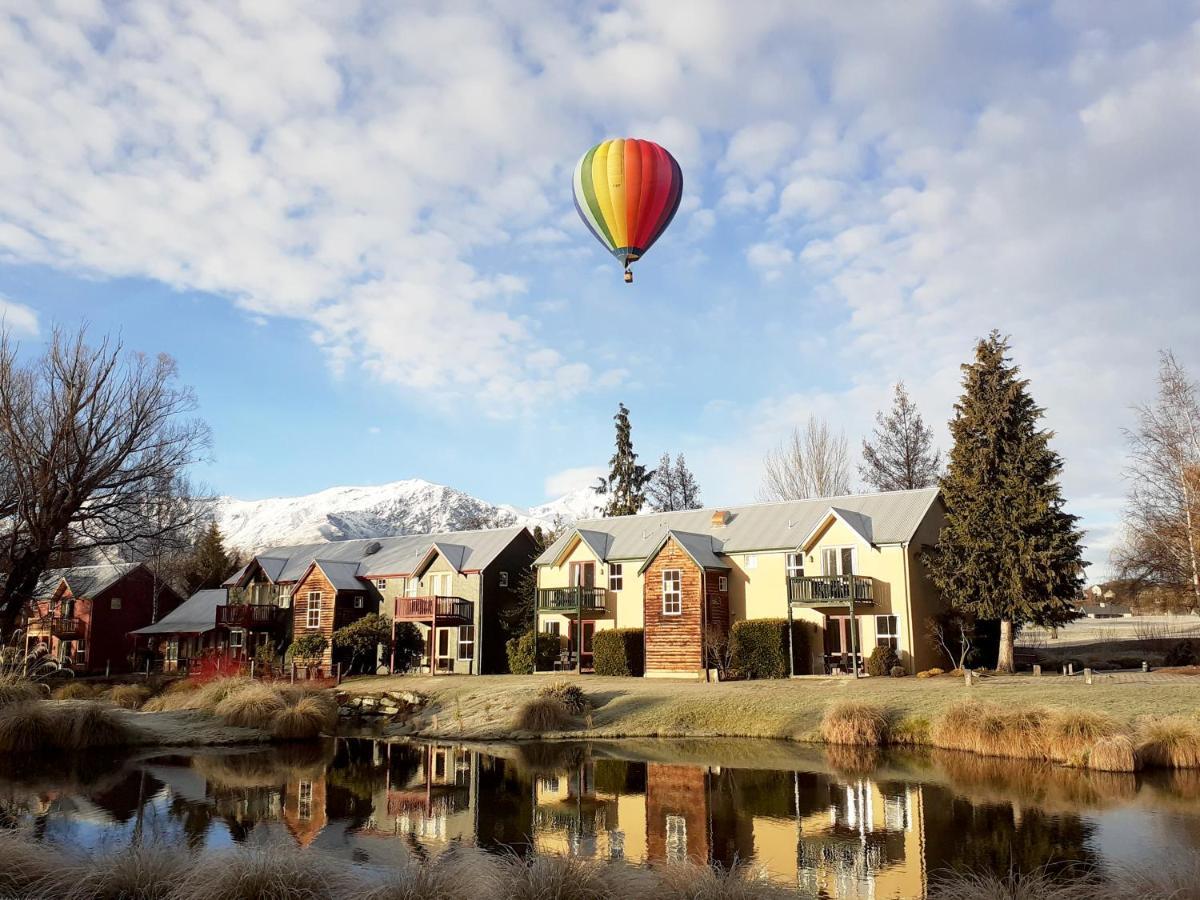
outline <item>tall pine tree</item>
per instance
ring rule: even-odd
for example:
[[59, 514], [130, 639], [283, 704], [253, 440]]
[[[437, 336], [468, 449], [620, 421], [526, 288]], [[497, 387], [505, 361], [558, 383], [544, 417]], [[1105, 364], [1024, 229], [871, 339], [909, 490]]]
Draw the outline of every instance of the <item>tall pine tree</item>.
[[610, 473], [608, 478], [600, 478], [595, 490], [598, 494], [607, 497], [603, 513], [606, 517], [638, 514], [646, 502], [646, 487], [654, 473], [637, 463], [637, 455], [633, 449], [629, 411], [621, 402], [614, 418], [616, 429], [615, 451], [610, 460]]
[[224, 546], [222, 533], [214, 520], [199, 536], [194, 544], [190, 557], [186, 562], [183, 578], [189, 595], [197, 590], [217, 588], [238, 568], [238, 559], [229, 555]]
[[864, 480], [878, 491], [906, 490], [929, 487], [937, 483], [941, 462], [940, 454], [933, 445], [933, 432], [924, 422], [917, 407], [910, 399], [904, 384], [902, 380], [895, 385], [892, 409], [885, 415], [882, 411], [877, 414], [873, 438], [863, 440], [863, 461], [858, 468]]
[[948, 512], [936, 546], [924, 552], [932, 581], [951, 604], [982, 619], [1000, 622], [999, 671], [1012, 671], [1015, 628], [1028, 623], [1056, 625], [1074, 618], [1072, 605], [1083, 584], [1082, 533], [1076, 528], [1077, 518], [1063, 511], [1064, 501], [1058, 479], [1064, 464], [1048, 444], [1053, 434], [1039, 425], [1044, 412], [1029, 395], [1028, 384], [1008, 357], [1009, 342], [995, 331], [977, 345], [974, 362], [962, 366], [964, 391], [949, 427], [954, 443], [940, 488]]

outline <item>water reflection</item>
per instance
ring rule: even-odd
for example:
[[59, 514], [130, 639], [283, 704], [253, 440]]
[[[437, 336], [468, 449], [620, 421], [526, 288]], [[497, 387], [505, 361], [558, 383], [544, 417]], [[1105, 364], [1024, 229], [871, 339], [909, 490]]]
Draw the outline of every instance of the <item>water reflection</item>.
[[524, 852], [541, 851], [641, 863], [679, 860], [748, 865], [814, 894], [839, 898], [922, 897], [931, 873], [947, 867], [1002, 870], [1074, 862], [1100, 870], [1129, 846], [1168, 854], [1200, 845], [1199, 789], [1191, 776], [1136, 779], [959, 756], [882, 757], [835, 751], [828, 754], [772, 744], [571, 744], [489, 747], [487, 753], [465, 746], [340, 739], [306, 747], [261, 751], [158, 755], [0, 774], [0, 826], [70, 845], [101, 848], [164, 840], [193, 849], [239, 843], [289, 845], [360, 862], [387, 862], [410, 850], [424, 855], [457, 841]]

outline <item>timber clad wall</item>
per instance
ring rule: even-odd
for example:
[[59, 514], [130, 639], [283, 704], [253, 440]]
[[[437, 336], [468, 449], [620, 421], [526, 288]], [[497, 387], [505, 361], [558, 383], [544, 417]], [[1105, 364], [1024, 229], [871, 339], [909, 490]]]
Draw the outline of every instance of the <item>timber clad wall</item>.
[[[293, 596], [293, 641], [311, 634], [320, 633], [331, 643], [334, 626], [336, 592], [319, 567], [314, 567], [307, 577], [297, 583]], [[308, 594], [313, 591], [321, 591], [320, 629], [310, 629], [308, 625]], [[326, 666], [332, 663], [332, 647], [327, 645], [322, 661]]]
[[646, 779], [647, 857], [653, 861], [681, 861], [685, 858], [696, 864], [707, 864], [709, 857], [708, 829], [709, 815], [708, 769], [704, 768], [647, 763]]
[[[703, 643], [701, 606], [702, 590], [701, 568], [671, 539], [646, 570], [644, 582], [645, 668], [647, 672], [695, 672], [703, 668], [702, 651]], [[680, 569], [682, 589], [682, 610], [680, 615], [663, 615], [662, 572], [670, 569]]]

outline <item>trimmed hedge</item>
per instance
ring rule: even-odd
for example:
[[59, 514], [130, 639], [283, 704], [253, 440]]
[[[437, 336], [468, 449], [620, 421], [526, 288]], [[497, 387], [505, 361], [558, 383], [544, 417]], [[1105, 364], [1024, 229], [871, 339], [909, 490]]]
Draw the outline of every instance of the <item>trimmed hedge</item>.
[[[510, 639], [506, 644], [506, 652], [510, 673], [515, 674], [532, 674], [534, 670], [534, 631], [530, 629], [518, 637]], [[538, 635], [537, 644], [537, 671], [552, 671], [562, 648], [562, 640], [560, 636], [547, 632], [543, 632]]]
[[865, 668], [869, 675], [878, 677], [890, 675], [893, 668], [901, 667], [901, 662], [897, 653], [894, 649], [888, 646], [877, 646], [870, 654], [867, 659]]
[[607, 629], [595, 632], [593, 639], [594, 667], [596, 675], [641, 677], [644, 673], [644, 629]]
[[[787, 626], [787, 619], [753, 619], [734, 623], [731, 632], [731, 666], [741, 677], [752, 679], [785, 678], [789, 676]], [[793, 630], [794, 659], [800, 662], [807, 659], [806, 648], [807, 644], [803, 624], [795, 620]]]

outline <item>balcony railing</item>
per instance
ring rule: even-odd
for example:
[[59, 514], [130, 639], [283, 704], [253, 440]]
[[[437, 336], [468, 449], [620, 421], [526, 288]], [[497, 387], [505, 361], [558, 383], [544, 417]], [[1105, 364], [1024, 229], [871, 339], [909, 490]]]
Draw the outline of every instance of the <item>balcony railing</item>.
[[874, 579], [868, 576], [854, 575], [826, 575], [828, 576], [788, 577], [788, 594], [790, 602], [817, 605], [825, 603], [842, 605], [851, 602], [869, 604], [874, 603]]
[[400, 621], [430, 621], [435, 618], [439, 620], [455, 620], [468, 624], [473, 622], [473, 605], [471, 601], [459, 597], [439, 595], [435, 596], [400, 596], [395, 599], [395, 620]]
[[81, 633], [81, 623], [79, 618], [75, 617], [67, 617], [55, 616], [50, 621], [50, 633], [57, 638], [69, 638], [77, 636]]
[[286, 615], [286, 611], [274, 605], [254, 604], [240, 604], [236, 605], [219, 605], [216, 609], [216, 625], [238, 628], [270, 628], [282, 622]]
[[606, 592], [605, 588], [577, 586], [562, 588], [538, 589], [538, 609], [544, 611], [557, 611], [568, 612], [576, 610], [603, 611], [606, 607]]
[[235, 587], [229, 588], [227, 596], [230, 605], [257, 605], [283, 607], [290, 605], [290, 586], [262, 583], [254, 583], [241, 587]]

